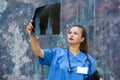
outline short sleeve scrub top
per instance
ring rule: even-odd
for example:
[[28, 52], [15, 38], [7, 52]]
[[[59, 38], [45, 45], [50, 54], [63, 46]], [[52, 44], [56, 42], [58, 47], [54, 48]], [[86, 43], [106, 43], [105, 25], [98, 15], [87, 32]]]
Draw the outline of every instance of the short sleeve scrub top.
[[94, 58], [87, 54], [89, 59], [89, 61], [86, 61], [87, 57], [85, 53], [83, 52], [78, 52], [80, 53], [75, 56], [72, 54], [73, 53], [69, 51], [69, 59], [70, 61], [71, 67], [73, 71], [71, 72], [68, 71], [69, 67], [68, 56], [67, 54], [68, 52], [67, 50], [69, 49], [55, 48], [53, 49], [43, 49], [44, 53], [44, 59], [43, 59], [39, 57], [39, 60], [40, 64], [45, 65], [50, 65], [50, 70], [48, 76], [48, 80], [83, 80], [87, 78], [89, 76], [87, 75], [92, 75], [96, 70], [96, 64]]

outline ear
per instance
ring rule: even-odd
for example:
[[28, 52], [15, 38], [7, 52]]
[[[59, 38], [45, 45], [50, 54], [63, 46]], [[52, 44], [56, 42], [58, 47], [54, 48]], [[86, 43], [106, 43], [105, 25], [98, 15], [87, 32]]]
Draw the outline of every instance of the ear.
[[85, 39], [83, 36], [80, 41], [81, 42], [83, 42]]

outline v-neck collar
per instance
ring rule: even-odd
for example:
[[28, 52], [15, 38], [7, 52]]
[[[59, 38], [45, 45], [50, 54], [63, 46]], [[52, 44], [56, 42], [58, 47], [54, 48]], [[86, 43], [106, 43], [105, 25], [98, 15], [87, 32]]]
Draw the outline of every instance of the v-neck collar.
[[87, 54], [81, 51], [76, 55], [74, 55], [70, 50], [69, 53], [69, 57], [72, 59], [76, 59], [82, 61], [80, 62], [85, 62], [87, 58], [86, 54], [87, 56]]
[[82, 52], [81, 51], [77, 53], [77, 55], [74, 55], [68, 48], [69, 52], [68, 50], [69, 54], [71, 54], [71, 56], [75, 56], [74, 57], [78, 55]]

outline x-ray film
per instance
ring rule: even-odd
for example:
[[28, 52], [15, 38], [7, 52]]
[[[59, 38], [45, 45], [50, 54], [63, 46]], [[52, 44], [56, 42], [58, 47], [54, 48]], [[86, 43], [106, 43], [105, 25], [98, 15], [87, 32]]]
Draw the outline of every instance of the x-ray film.
[[33, 29], [32, 33], [34, 33], [38, 35], [54, 34], [60, 34], [60, 3], [56, 3], [48, 5], [47, 5], [36, 8], [33, 18], [33, 22], [32, 23], [34, 28]]

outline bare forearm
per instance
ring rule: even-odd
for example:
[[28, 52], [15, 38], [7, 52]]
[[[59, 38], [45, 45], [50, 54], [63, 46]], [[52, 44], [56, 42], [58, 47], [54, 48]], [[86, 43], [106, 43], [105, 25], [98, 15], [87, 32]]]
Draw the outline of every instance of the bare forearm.
[[39, 43], [35, 35], [29, 35], [31, 44], [31, 46], [35, 55], [40, 57], [43, 58], [44, 58], [44, 54], [42, 49], [40, 48]]
[[26, 28], [26, 32], [27, 31], [30, 38], [31, 46], [35, 55], [40, 57], [43, 58], [44, 58], [44, 53], [42, 49], [40, 48], [39, 43], [35, 35], [33, 33], [31, 36], [31, 33], [33, 29], [32, 21], [30, 21], [30, 22]]

